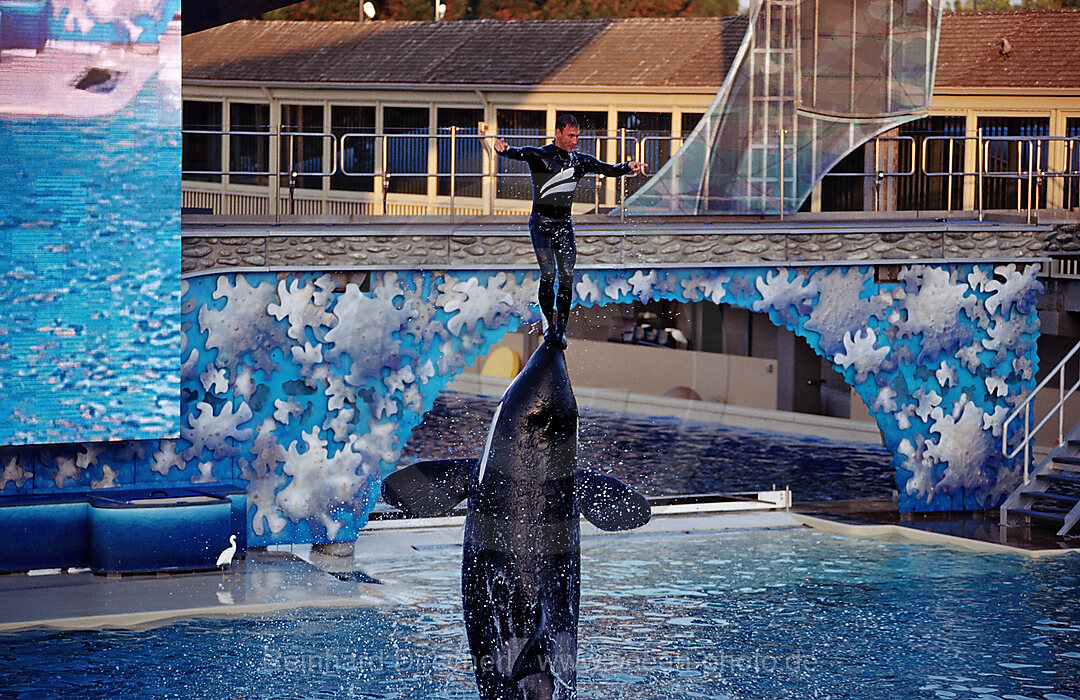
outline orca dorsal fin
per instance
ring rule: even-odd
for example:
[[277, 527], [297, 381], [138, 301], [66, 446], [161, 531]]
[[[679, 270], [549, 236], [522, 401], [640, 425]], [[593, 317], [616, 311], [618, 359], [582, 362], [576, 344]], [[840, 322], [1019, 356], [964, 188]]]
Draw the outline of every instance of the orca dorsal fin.
[[387, 503], [411, 515], [423, 517], [435, 517], [447, 514], [467, 497], [470, 489], [476, 480], [477, 463], [475, 459], [448, 459], [418, 462], [395, 472], [385, 478], [382, 487], [382, 496]]
[[551, 672], [551, 656], [548, 647], [548, 641], [550, 637], [548, 633], [549, 619], [547, 600], [546, 595], [542, 593], [538, 599], [537, 620], [534, 631], [520, 651], [511, 672], [511, 679], [516, 683], [527, 676], [544, 672]]
[[578, 468], [575, 473], [577, 495], [580, 513], [591, 523], [604, 531], [617, 531], [637, 528], [647, 523], [651, 517], [651, 508], [646, 498], [621, 480], [589, 469]]

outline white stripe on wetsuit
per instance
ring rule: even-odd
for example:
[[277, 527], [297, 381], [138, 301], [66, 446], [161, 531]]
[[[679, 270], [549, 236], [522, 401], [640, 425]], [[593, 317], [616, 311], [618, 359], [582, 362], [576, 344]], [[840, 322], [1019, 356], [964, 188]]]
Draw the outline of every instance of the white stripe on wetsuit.
[[551, 194], [570, 191], [572, 192], [577, 186], [577, 182], [573, 179], [575, 172], [575, 167], [569, 167], [556, 174], [541, 187], [540, 198], [544, 198]]

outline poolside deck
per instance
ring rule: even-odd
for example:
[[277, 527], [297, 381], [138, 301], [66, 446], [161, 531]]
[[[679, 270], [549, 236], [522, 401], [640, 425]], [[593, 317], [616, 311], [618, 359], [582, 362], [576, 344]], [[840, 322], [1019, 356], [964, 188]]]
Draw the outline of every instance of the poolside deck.
[[[62, 572], [58, 570], [0, 576], [0, 633], [43, 627], [56, 629], [151, 628], [189, 617], [269, 615], [304, 607], [351, 607], [409, 605], [426, 595], [400, 574], [419, 551], [444, 550], [455, 560], [461, 539], [461, 519], [451, 519], [419, 528], [364, 529], [355, 546], [334, 557], [334, 547], [288, 546], [252, 550], [224, 573], [210, 572], [149, 576], [96, 576], [85, 570]], [[660, 514], [645, 527], [631, 533], [604, 533], [583, 522], [582, 537], [619, 537], [751, 528], [787, 528], [807, 526], [844, 537], [901, 540], [984, 551], [1037, 556], [1059, 555], [1080, 549], [1080, 538], [1060, 539], [1021, 527], [1003, 534], [993, 518], [979, 516], [948, 520], [940, 516], [904, 519], [888, 499], [795, 504], [792, 509]], [[387, 584], [371, 583], [367, 574]]]
[[[461, 546], [461, 524], [448, 520], [447, 524], [435, 527], [362, 531], [351, 556], [332, 556], [307, 544], [249, 550], [246, 559], [234, 563], [225, 573], [209, 572], [167, 575], [97, 576], [84, 569], [71, 572], [57, 570], [0, 576], [0, 633], [43, 627], [56, 629], [151, 628], [189, 617], [268, 615], [304, 607], [357, 607], [410, 604], [426, 594], [400, 578], [399, 572], [418, 551]], [[784, 510], [722, 514], [661, 516], [637, 532], [657, 533], [748, 528], [800, 527], [797, 521]], [[582, 536], [609, 535], [583, 523]], [[364, 573], [383, 581], [388, 585], [366, 582]]]
[[858, 537], [897, 537], [927, 543], [949, 545], [990, 552], [1018, 553], [1037, 557], [1058, 555], [1080, 550], [1080, 537], [1057, 537], [1052, 530], [1035, 527], [1001, 527], [998, 511], [899, 513], [894, 502], [888, 499], [858, 499], [853, 500], [794, 504], [792, 511], [794, 517], [802, 524], [839, 535]]

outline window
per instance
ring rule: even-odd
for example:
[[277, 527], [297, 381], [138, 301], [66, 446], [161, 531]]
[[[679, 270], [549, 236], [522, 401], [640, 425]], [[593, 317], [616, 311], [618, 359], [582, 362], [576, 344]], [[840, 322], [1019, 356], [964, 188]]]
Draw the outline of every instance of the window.
[[[1036, 171], [1047, 168], [1049, 151], [1044, 141], [1040, 147], [1036, 142], [1008, 140], [1008, 137], [1032, 137], [1047, 136], [1049, 132], [1049, 118], [995, 117], [980, 117], [977, 122], [984, 138], [987, 157], [983, 186], [983, 207], [987, 209], [1027, 209], [1028, 185], [1025, 176], [1030, 167]], [[1046, 188], [1036, 179], [1036, 191], [1032, 193], [1032, 205], [1036, 208], [1046, 207]]]
[[[453, 159], [454, 170], [459, 176], [454, 179], [454, 196], [482, 197], [482, 177], [459, 177], [462, 173], [483, 174], [483, 146], [481, 140], [477, 138], [477, 124], [483, 120], [483, 109], [459, 109], [439, 108], [437, 112], [438, 140], [438, 173], [450, 173]], [[451, 194], [450, 177], [439, 177], [437, 194], [446, 196]], [[451, 158], [451, 127], [457, 127], [453, 158]]]
[[[230, 134], [230, 146], [229, 171], [240, 172], [245, 174], [230, 175], [230, 183], [241, 184], [267, 185], [268, 184], [270, 132], [269, 117], [269, 106], [264, 104], [230, 103], [230, 132], [242, 132]], [[263, 136], [250, 132], [268, 132]]]
[[[505, 138], [511, 147], [534, 146], [542, 146], [548, 141], [546, 130], [546, 112], [539, 110], [507, 110], [501, 109], [496, 112], [497, 136]], [[497, 161], [497, 196], [501, 198], [530, 200], [532, 196], [531, 182], [528, 166], [523, 162], [500, 157]]]
[[865, 145], [861, 145], [852, 152], [843, 158], [823, 179], [821, 185], [821, 211], [860, 211], [864, 209], [864, 176], [847, 175], [843, 173], [864, 173], [865, 157]]
[[[898, 131], [899, 136], [913, 136], [916, 156], [915, 175], [896, 179], [898, 210], [949, 210], [963, 208], [963, 175], [924, 175], [923, 162], [927, 173], [964, 173], [965, 141], [965, 119], [961, 117], [927, 117], [901, 125]], [[911, 160], [912, 142], [897, 141], [897, 167], [893, 170], [906, 170]]]
[[[197, 181], [220, 182], [222, 176], [215, 174], [188, 174], [188, 171], [208, 171], [216, 173], [222, 171], [222, 135], [222, 103], [216, 102], [184, 100], [182, 110], [183, 133], [182, 140], [182, 161], [183, 179]], [[213, 134], [186, 133], [190, 131], [210, 131], [219, 133]]]
[[546, 129], [546, 112], [542, 110], [525, 110], [499, 109], [496, 114], [497, 124], [500, 134], [507, 134], [519, 132], [527, 132], [531, 134], [543, 134]]
[[428, 190], [427, 179], [429, 116], [429, 110], [425, 108], [412, 108], [388, 107], [384, 110], [384, 131], [388, 134], [401, 134], [387, 138], [387, 162], [384, 167], [389, 179], [388, 192], [411, 194], [426, 194]]
[[[324, 137], [306, 134], [321, 134], [324, 128], [323, 121], [324, 108], [320, 105], [307, 105], [283, 104], [281, 108], [282, 134], [279, 139], [280, 159], [283, 187], [288, 187], [291, 173], [316, 173], [325, 172], [323, 155]], [[306, 176], [300, 175], [295, 182], [296, 188], [311, 189], [322, 189], [322, 177], [312, 175]]]
[[348, 173], [374, 173], [376, 140], [373, 136], [367, 137], [362, 134], [375, 134], [375, 107], [345, 106], [331, 105], [331, 131], [340, 147], [339, 162], [340, 168], [331, 178], [331, 188], [339, 190], [372, 192], [374, 188], [374, 178], [370, 175], [352, 175]]
[[1080, 204], [1080, 118], [1074, 117], [1066, 119], [1066, 136], [1073, 140], [1066, 143], [1066, 150], [1067, 158], [1066, 169], [1072, 176], [1065, 180], [1065, 190], [1063, 206], [1068, 209], [1077, 208]]
[[688, 137], [703, 117], [704, 113], [692, 113], [684, 112], [682, 115], [682, 134], [683, 138]]
[[[618, 128], [627, 129], [627, 136], [636, 139], [636, 143], [628, 148], [627, 157], [619, 160], [633, 159], [634, 154], [648, 165], [648, 172], [656, 172], [669, 160], [671, 152], [671, 140], [672, 118], [671, 113], [643, 112], [618, 112]], [[625, 195], [629, 196], [645, 183], [647, 179], [640, 177], [633, 177], [627, 179]]]
[[[577, 148], [579, 152], [589, 154], [603, 161], [619, 162], [626, 159], [618, 157], [618, 145], [612, 140], [600, 138], [608, 135], [606, 112], [592, 111], [570, 111], [578, 120], [581, 133]], [[592, 203], [598, 206], [606, 203], [606, 194], [600, 178], [594, 175], [590, 175], [582, 179], [574, 194], [574, 201]]]

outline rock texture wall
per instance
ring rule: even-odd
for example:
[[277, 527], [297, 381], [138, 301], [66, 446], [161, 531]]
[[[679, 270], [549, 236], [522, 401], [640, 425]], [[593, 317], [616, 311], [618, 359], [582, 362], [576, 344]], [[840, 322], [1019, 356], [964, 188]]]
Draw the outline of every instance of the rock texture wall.
[[[610, 267], [785, 263], [836, 263], [962, 259], [1014, 259], [1037, 258], [1060, 252], [1080, 252], [1076, 226], [1026, 226], [1006, 224], [881, 224], [876, 227], [802, 224], [779, 229], [776, 225], [687, 225], [630, 221], [624, 228], [612, 229], [610, 223], [577, 224], [578, 267]], [[271, 233], [265, 227], [256, 235], [237, 234], [213, 235], [219, 229], [190, 229], [185, 232], [182, 269], [185, 274], [233, 268], [357, 267], [378, 268], [471, 268], [530, 266], [535, 260], [527, 231], [521, 223], [495, 227], [422, 224], [337, 227], [306, 234], [304, 228]]]
[[[189, 277], [183, 285], [182, 428], [180, 439], [105, 445], [76, 445], [0, 450], [0, 495], [147, 485], [236, 482], [248, 487], [251, 544], [348, 540], [366, 523], [384, 476], [397, 467], [404, 443], [443, 387], [505, 333], [538, 321], [535, 271], [526, 265], [517, 271], [439, 269], [362, 272], [225, 272]], [[1032, 389], [1038, 361], [1037, 265], [969, 263], [903, 265], [896, 282], [878, 282], [871, 266], [760, 266], [716, 265], [678, 268], [583, 269], [575, 288], [578, 303], [588, 305], [667, 299], [728, 303], [768, 314], [774, 323], [797, 333], [841, 372], [870, 408], [894, 456], [901, 511], [996, 507], [1018, 482], [1018, 468], [1000, 455], [1002, 420]]]

